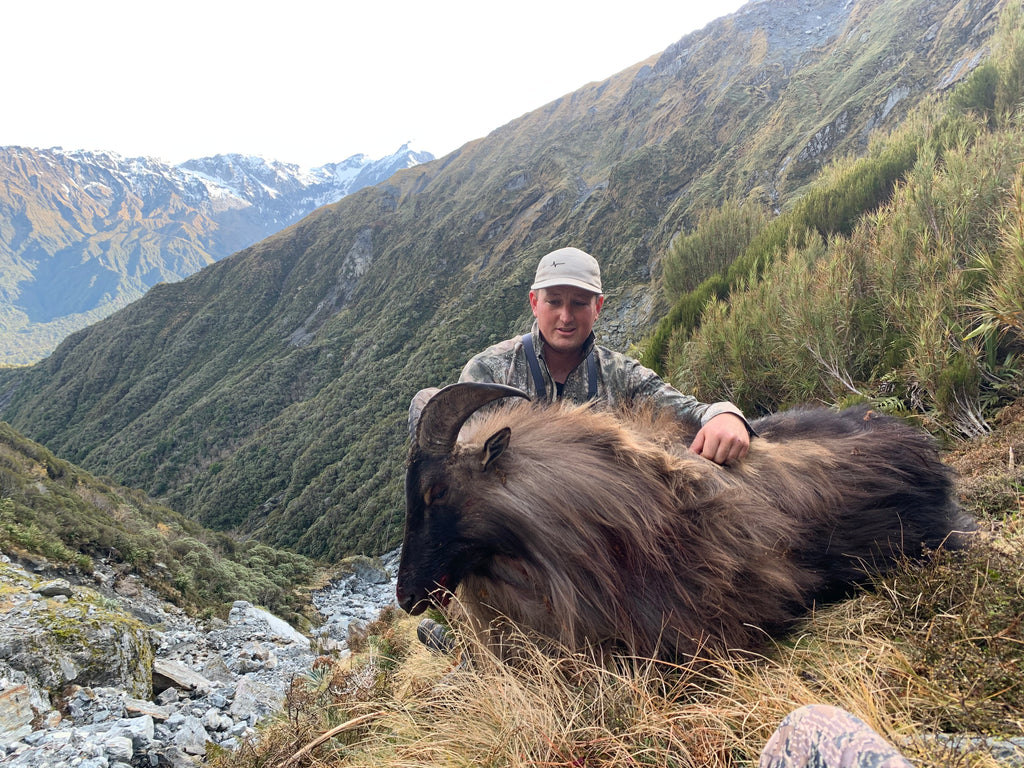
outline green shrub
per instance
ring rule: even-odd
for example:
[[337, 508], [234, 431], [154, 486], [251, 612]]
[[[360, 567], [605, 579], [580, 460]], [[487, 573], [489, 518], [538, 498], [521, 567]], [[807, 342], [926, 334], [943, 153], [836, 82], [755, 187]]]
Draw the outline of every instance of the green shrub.
[[[945, 113], [925, 111], [867, 158], [833, 166], [806, 196], [760, 231], [727, 271], [682, 295], [642, 350], [644, 363], [668, 372], [670, 381], [706, 400], [730, 398], [753, 414], [807, 401], [835, 404], [858, 401], [923, 418], [936, 430], [958, 438], [986, 433], [991, 410], [1022, 394], [1020, 362], [1024, 347], [1024, 155], [1024, 126], [1019, 116], [991, 120], [985, 111], [998, 93], [1017, 88], [1018, 53], [976, 73], [952, 98]], [[696, 234], [679, 245], [701, 242]]]
[[702, 214], [695, 229], [690, 233], [680, 236], [674, 241], [665, 258], [663, 279], [667, 295], [674, 301], [687, 292], [692, 291], [707, 278], [725, 271], [747, 247], [755, 235], [763, 229], [767, 220], [767, 214], [760, 206], [750, 201], [741, 203], [730, 199], [719, 208], [707, 211]]

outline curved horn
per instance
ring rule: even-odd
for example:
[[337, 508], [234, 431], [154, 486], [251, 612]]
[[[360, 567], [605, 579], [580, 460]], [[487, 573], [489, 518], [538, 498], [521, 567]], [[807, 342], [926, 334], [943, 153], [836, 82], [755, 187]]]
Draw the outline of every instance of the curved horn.
[[528, 394], [514, 387], [494, 383], [462, 382], [445, 386], [429, 399], [422, 409], [417, 427], [415, 445], [425, 453], [438, 456], [447, 455], [455, 445], [461, 427], [470, 416], [482, 407], [496, 400], [507, 397], [521, 397], [529, 399]]

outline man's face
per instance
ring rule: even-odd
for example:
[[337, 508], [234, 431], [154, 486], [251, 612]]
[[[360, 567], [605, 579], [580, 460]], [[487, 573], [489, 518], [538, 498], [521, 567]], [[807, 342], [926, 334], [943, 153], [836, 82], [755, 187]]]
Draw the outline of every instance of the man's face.
[[559, 352], [579, 351], [588, 337], [600, 312], [604, 296], [571, 286], [555, 286], [530, 292], [530, 301], [532, 310], [546, 344]]

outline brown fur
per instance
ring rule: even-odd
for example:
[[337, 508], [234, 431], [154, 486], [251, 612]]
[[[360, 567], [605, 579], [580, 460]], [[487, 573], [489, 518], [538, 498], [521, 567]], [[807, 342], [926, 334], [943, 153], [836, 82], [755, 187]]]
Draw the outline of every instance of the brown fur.
[[[898, 560], [944, 544], [960, 544], [954, 530], [972, 527], [953, 499], [951, 471], [941, 463], [930, 437], [892, 418], [877, 418], [863, 410], [838, 415], [823, 410], [787, 412], [755, 423], [763, 438], [753, 440], [748, 457], [734, 467], [722, 467], [686, 451], [695, 428], [670, 419], [619, 416], [585, 407], [542, 407], [519, 402], [471, 418], [449, 458], [422, 456], [413, 445], [407, 479], [407, 525], [397, 592], [402, 606], [415, 614], [453, 589], [469, 618], [483, 629], [505, 622], [570, 648], [676, 658], [706, 650], [750, 649], [782, 630], [817, 599], [836, 595], [870, 573], [887, 570]], [[506, 449], [486, 443], [505, 428], [511, 429]]]

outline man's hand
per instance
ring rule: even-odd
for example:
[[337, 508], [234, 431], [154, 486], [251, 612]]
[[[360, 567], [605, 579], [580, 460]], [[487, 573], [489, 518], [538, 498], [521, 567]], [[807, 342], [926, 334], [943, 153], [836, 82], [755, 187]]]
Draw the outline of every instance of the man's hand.
[[719, 464], [723, 464], [743, 458], [747, 453], [750, 443], [750, 438], [746, 425], [742, 419], [732, 413], [721, 413], [710, 420], [700, 430], [691, 444], [689, 450]]

